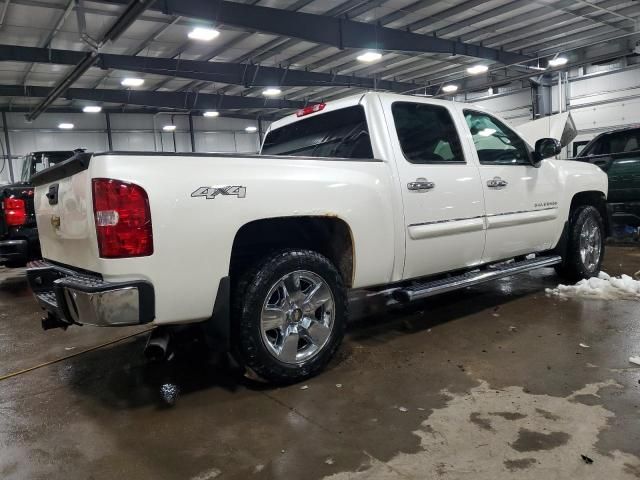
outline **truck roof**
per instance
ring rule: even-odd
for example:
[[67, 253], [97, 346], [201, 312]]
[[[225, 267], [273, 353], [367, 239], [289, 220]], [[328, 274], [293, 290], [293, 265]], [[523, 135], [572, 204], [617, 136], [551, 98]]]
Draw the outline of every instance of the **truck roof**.
[[[400, 94], [387, 92], [372, 92], [374, 91], [352, 95], [336, 100], [327, 102], [322, 110], [318, 112], [308, 114], [306, 117], [310, 117], [321, 114], [359, 104], [367, 97], [373, 97], [398, 101], [409, 101], [413, 100], [436, 105], [448, 105], [455, 102], [425, 96]], [[296, 112], [272, 123], [267, 131], [278, 129], [301, 119]], [[464, 104], [471, 108], [481, 110], [487, 110], [484, 107], [470, 103]]]

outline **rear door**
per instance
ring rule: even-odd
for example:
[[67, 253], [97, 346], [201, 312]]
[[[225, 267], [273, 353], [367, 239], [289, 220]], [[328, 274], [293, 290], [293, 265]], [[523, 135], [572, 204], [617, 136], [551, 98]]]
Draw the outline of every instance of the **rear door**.
[[533, 166], [530, 159], [531, 149], [524, 140], [500, 120], [486, 112], [469, 109], [462, 109], [467, 126], [467, 141], [473, 144], [474, 151], [477, 156], [485, 201], [487, 226], [485, 251], [483, 257], [483, 263], [512, 257], [518, 255], [549, 249], [556, 233], [560, 198], [561, 193], [558, 173], [552, 161], [542, 161], [539, 167]]
[[481, 260], [485, 242], [484, 225], [484, 203], [477, 165], [465, 153], [457, 131], [465, 126], [453, 107], [445, 102], [395, 101], [391, 98], [382, 97], [383, 107], [389, 128], [402, 194], [406, 232], [406, 251], [403, 277], [407, 279], [477, 265]]

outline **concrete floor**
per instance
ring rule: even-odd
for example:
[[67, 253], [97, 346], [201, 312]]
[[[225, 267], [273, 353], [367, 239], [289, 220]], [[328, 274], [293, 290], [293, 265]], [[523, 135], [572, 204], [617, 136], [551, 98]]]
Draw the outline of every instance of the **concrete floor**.
[[[393, 479], [606, 478], [640, 478], [640, 368], [628, 363], [628, 356], [640, 354], [640, 303], [632, 301], [563, 300], [545, 296], [544, 289], [559, 283], [552, 269], [545, 269], [414, 304], [410, 307], [385, 307], [381, 297], [353, 296], [354, 321], [340, 353], [327, 371], [303, 385], [275, 389], [255, 384], [191, 357], [178, 359], [166, 368], [147, 364], [140, 353], [146, 339], [141, 335], [82, 354], [85, 349], [137, 332], [133, 329], [70, 328], [67, 332], [39, 330], [40, 313], [20, 272], [0, 271], [0, 376], [68, 356], [76, 356], [0, 381], [0, 477], [4, 479], [189, 479], [193, 480], [265, 478], [308, 479]], [[616, 274], [640, 271], [640, 248], [608, 248], [604, 271]], [[160, 388], [173, 381], [182, 391], [172, 408], [161, 400]], [[586, 464], [581, 454], [594, 461]]]

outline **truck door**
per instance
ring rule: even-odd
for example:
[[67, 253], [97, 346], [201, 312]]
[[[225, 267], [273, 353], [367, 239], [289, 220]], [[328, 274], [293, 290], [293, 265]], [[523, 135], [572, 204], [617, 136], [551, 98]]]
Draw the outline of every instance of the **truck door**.
[[552, 160], [545, 160], [536, 168], [530, 161], [531, 149], [524, 140], [497, 118], [484, 112], [468, 109], [462, 109], [468, 128], [467, 141], [472, 142], [478, 158], [486, 209], [486, 245], [482, 263], [553, 248], [551, 243], [556, 235], [561, 189], [559, 183], [559, 176]]
[[458, 132], [464, 125], [463, 120], [447, 102], [394, 101], [390, 99], [382, 102], [388, 123], [404, 206], [404, 219], [406, 231], [406, 252], [403, 278], [408, 279], [471, 266], [480, 263], [485, 242], [483, 193], [477, 166], [473, 160], [465, 156]]

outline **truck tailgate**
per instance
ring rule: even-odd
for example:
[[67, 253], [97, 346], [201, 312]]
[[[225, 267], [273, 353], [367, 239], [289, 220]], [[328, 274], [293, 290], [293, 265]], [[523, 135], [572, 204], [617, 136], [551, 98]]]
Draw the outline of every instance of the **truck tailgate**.
[[98, 254], [92, 208], [91, 184], [88, 169], [76, 163], [83, 160], [88, 164], [89, 158], [76, 159], [76, 156], [52, 168], [52, 173], [45, 170], [34, 178], [35, 189], [34, 198], [36, 217], [43, 258], [66, 265], [94, 271], [98, 258]]

